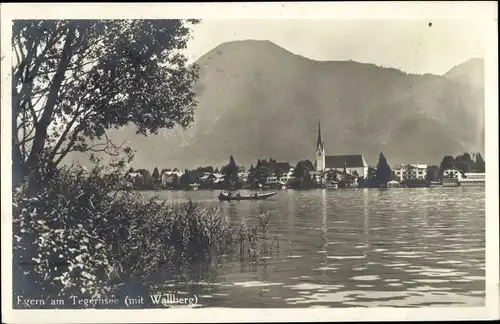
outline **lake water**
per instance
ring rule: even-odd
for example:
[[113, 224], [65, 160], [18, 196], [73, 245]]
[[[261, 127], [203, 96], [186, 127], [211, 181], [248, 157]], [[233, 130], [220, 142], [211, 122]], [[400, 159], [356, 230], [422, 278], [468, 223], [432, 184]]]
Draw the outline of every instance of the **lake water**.
[[485, 188], [449, 188], [314, 190], [307, 191], [283, 190], [273, 197], [263, 201], [217, 202], [218, 191], [175, 191], [141, 192], [147, 197], [154, 197], [174, 202], [191, 199], [209, 205], [220, 205], [223, 216], [236, 224], [247, 218], [266, 212], [272, 213], [270, 232], [279, 234], [280, 248], [271, 255], [260, 256], [254, 261], [227, 258], [207, 274], [211, 279], [177, 285], [177, 296], [197, 294], [199, 306], [204, 307], [364, 307], [484, 306], [485, 296]]

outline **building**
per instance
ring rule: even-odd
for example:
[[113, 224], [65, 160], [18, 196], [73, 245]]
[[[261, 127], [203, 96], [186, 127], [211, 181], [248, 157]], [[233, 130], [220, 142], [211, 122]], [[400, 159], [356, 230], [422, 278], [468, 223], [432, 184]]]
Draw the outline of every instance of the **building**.
[[448, 169], [443, 172], [443, 178], [455, 178], [460, 179], [464, 176], [460, 170], [452, 169]]
[[224, 182], [224, 175], [219, 173], [205, 173], [201, 178], [200, 176], [199, 181], [204, 184], [216, 184]]
[[290, 168], [287, 172], [282, 173], [278, 180], [280, 184], [286, 184], [294, 180], [295, 178], [293, 174], [294, 174], [294, 168]]
[[243, 183], [247, 183], [248, 179], [248, 172], [239, 172], [238, 175], [238, 179]]
[[161, 180], [162, 184], [166, 185], [167, 184], [177, 183], [182, 175], [184, 174], [184, 172], [178, 171], [164, 171], [163, 173], [162, 171]]
[[396, 188], [400, 186], [400, 183], [398, 181], [392, 180], [393, 181], [389, 181], [387, 184], [387, 187], [390, 188]]
[[322, 171], [311, 171], [310, 173], [311, 179], [315, 182], [319, 184], [321, 184], [325, 183], [326, 179], [326, 172]]
[[485, 186], [485, 173], [464, 173], [464, 176], [458, 179], [460, 186]]
[[273, 171], [272, 173], [266, 176], [265, 184], [276, 184], [280, 182], [280, 180]]
[[335, 171], [345, 172], [352, 175], [365, 178], [368, 174], [368, 165], [364, 159], [362, 155], [358, 154], [352, 155], [336, 155], [326, 156], [325, 151], [323, 138], [322, 137], [320, 124], [319, 122], [318, 129], [318, 134], [316, 146], [316, 169], [320, 172], [336, 170]]
[[405, 180], [417, 179], [422, 180], [426, 179], [427, 175], [427, 165], [425, 164], [404, 164], [402, 165], [394, 168], [394, 172], [396, 176], [399, 180], [401, 182]]
[[459, 180], [463, 178], [463, 174], [460, 170], [452, 169], [448, 169], [443, 171], [443, 175], [441, 179], [442, 185], [445, 187], [456, 187], [460, 186]]

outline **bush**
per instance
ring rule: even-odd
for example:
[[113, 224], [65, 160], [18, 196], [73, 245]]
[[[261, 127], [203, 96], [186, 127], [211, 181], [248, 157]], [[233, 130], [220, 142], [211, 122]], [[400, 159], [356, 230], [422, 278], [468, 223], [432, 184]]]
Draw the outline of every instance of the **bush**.
[[268, 245], [267, 225], [269, 221], [269, 215], [260, 215], [257, 222], [262, 235], [257, 235], [257, 229], [248, 230], [245, 219], [238, 232], [220, 216], [217, 209], [207, 209], [193, 202], [181, 204], [171, 204], [153, 199], [147, 200], [133, 192], [112, 190], [119, 187], [120, 178], [117, 174], [103, 177], [96, 171], [87, 176], [82, 172], [67, 168], [55, 172], [50, 179], [29, 195], [26, 186], [18, 187], [13, 196], [13, 223], [14, 289], [15, 295], [67, 296], [72, 294], [87, 295], [91, 297], [116, 296], [124, 291], [148, 289], [156, 283], [171, 279], [177, 274], [186, 274], [212, 263], [222, 254], [237, 250], [235, 246], [240, 245], [240, 254], [255, 253], [257, 245], [261, 245], [260, 253], [269, 254], [276, 238]]
[[110, 293], [111, 287], [105, 282], [111, 275], [113, 268], [109, 260], [110, 250], [99, 228], [105, 228], [108, 218], [109, 207], [112, 206], [112, 197], [101, 179], [91, 176], [87, 179], [83, 179], [83, 172], [72, 173], [67, 170], [57, 170], [44, 185], [39, 185], [34, 193], [28, 194], [28, 187], [24, 185], [16, 189], [13, 196], [13, 224], [14, 244], [13, 248], [14, 266], [19, 265], [22, 273], [32, 285], [25, 288], [32, 294], [33, 289], [41, 294], [49, 293], [56, 296], [65, 293], [87, 293], [94, 296], [99, 296]]

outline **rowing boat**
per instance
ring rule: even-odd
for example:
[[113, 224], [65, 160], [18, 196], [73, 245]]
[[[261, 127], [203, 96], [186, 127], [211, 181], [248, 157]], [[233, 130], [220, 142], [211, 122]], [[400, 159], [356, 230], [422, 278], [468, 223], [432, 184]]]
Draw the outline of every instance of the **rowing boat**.
[[268, 198], [277, 194], [277, 192], [265, 193], [261, 194], [245, 195], [238, 194], [234, 195], [229, 195], [229, 194], [225, 192], [221, 192], [218, 197], [219, 201], [224, 201], [237, 200], [235, 201], [244, 200], [262, 200]]

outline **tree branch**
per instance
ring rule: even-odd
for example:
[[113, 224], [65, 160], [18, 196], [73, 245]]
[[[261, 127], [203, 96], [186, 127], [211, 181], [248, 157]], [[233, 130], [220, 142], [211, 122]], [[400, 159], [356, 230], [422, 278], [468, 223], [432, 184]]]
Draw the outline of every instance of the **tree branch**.
[[75, 37], [75, 30], [76, 28], [74, 24], [70, 24], [65, 43], [63, 47], [61, 58], [57, 71], [52, 80], [52, 84], [51, 84], [44, 110], [40, 119], [36, 126], [36, 130], [35, 139], [34, 138], [32, 149], [28, 158], [28, 167], [36, 167], [37, 165], [46, 140], [47, 128], [50, 122], [58, 97], [57, 95], [64, 79], [65, 71], [72, 57], [72, 49], [71, 44]]

